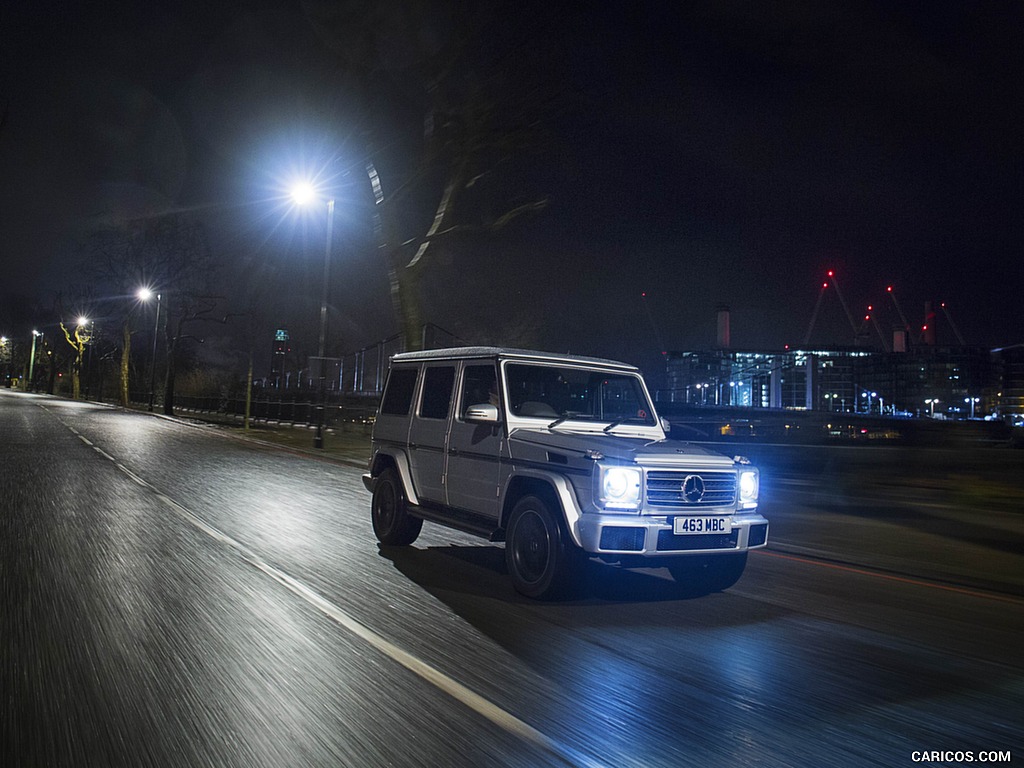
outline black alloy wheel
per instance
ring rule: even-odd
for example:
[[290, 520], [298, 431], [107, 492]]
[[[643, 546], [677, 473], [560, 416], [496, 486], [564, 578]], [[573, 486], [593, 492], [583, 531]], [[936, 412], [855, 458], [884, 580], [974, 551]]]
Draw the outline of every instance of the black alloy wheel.
[[371, 512], [373, 530], [380, 543], [391, 546], [404, 546], [413, 543], [421, 531], [423, 520], [408, 513], [406, 500], [400, 478], [394, 468], [387, 468], [378, 477], [373, 489]]
[[544, 599], [562, 595], [567, 591], [574, 570], [573, 565], [576, 559], [573, 545], [567, 541], [567, 537], [555, 516], [543, 500], [534, 496], [527, 496], [520, 500], [512, 510], [506, 537], [506, 563], [515, 588], [522, 594], [531, 598]]

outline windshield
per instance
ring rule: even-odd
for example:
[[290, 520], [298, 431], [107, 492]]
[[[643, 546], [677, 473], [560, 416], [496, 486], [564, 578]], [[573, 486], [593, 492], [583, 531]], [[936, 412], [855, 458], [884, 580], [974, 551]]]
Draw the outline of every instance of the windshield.
[[568, 419], [577, 419], [636, 424], [652, 426], [656, 423], [639, 375], [608, 372], [576, 367], [510, 363], [505, 366], [506, 388], [510, 411], [515, 416], [542, 418], [559, 423]]

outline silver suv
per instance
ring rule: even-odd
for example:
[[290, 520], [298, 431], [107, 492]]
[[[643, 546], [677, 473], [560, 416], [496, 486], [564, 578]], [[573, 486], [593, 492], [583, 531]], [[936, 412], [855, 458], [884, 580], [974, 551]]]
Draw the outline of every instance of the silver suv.
[[629, 567], [667, 567], [677, 582], [704, 593], [731, 587], [743, 573], [749, 549], [766, 546], [769, 522], [758, 513], [759, 471], [743, 458], [729, 458], [696, 445], [667, 439], [668, 424], [658, 418], [638, 368], [611, 360], [488, 347], [469, 347], [395, 354], [375, 423], [369, 469], [362, 479], [372, 495], [372, 526], [383, 545], [409, 545], [418, 537], [424, 519], [497, 541], [505, 541], [506, 563], [516, 590], [529, 597], [544, 598], [566, 592], [586, 559], [595, 558]]

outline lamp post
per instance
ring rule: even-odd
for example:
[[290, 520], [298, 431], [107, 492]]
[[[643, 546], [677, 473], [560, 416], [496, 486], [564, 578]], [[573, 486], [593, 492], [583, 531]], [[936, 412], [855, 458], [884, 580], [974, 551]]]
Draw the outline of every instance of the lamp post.
[[[161, 293], [156, 293], [156, 308], [149, 381], [149, 387], [148, 412], [154, 411], [155, 391], [155, 371], [161, 303]], [[155, 295], [149, 288], [143, 288], [138, 291], [137, 295], [140, 300], [146, 302]]]
[[84, 396], [87, 401], [90, 397], [90, 389], [92, 381], [92, 355], [93, 342], [95, 335], [95, 321], [84, 316], [78, 318], [78, 326], [86, 328], [86, 330], [83, 338], [84, 344], [88, 346], [88, 352], [85, 360], [84, 373], [81, 364], [81, 357], [79, 361], [80, 365], [80, 378], [84, 378]]
[[34, 329], [32, 331], [32, 343], [31, 347], [29, 371], [27, 386], [27, 391], [34, 391], [34, 363], [37, 339], [44, 334]]
[[[315, 435], [314, 436], [314, 448], [323, 449], [323, 439], [326, 385], [325, 356], [328, 315], [328, 293], [333, 234], [333, 227], [335, 200], [331, 197], [327, 202], [327, 222], [321, 300], [318, 351], [319, 364]], [[313, 201], [316, 196], [314, 188], [310, 184], [303, 183], [294, 187], [292, 191], [293, 200], [301, 206]]]
[[975, 416], [975, 406], [981, 399], [977, 397], [968, 397], [964, 399], [964, 403], [969, 403], [970, 407], [970, 419], [974, 420]]
[[874, 398], [878, 397], [877, 392], [873, 392], [863, 391], [862, 395], [866, 400], [866, 413], [870, 414], [872, 409], [873, 401]]
[[926, 404], [930, 405], [930, 414], [931, 418], [934, 418], [935, 405], [940, 402], [937, 398], [930, 398], [925, 400]]
[[9, 366], [6, 365], [8, 358], [8, 338], [5, 336], [0, 336], [0, 363], [5, 363], [1, 382], [5, 386], [8, 382]]
[[[73, 367], [73, 395], [76, 400], [80, 398], [81, 394], [81, 386], [83, 374], [83, 359], [85, 346], [88, 341], [88, 331], [83, 332], [83, 328], [88, 325], [89, 321], [85, 316], [79, 316], [76, 321], [73, 338], [74, 340], [71, 344], [75, 350], [76, 354]], [[69, 335], [67, 340], [71, 341], [71, 336]]]

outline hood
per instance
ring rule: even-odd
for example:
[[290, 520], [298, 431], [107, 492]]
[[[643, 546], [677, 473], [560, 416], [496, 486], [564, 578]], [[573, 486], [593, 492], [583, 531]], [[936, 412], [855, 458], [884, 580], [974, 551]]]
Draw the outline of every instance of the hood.
[[607, 459], [653, 466], [665, 466], [683, 464], [691, 466], [733, 467], [733, 459], [712, 450], [683, 441], [669, 439], [656, 441], [602, 434], [520, 429], [510, 435], [509, 440], [514, 456], [516, 444], [556, 450], [568, 453], [584, 454], [588, 452], [598, 452]]

